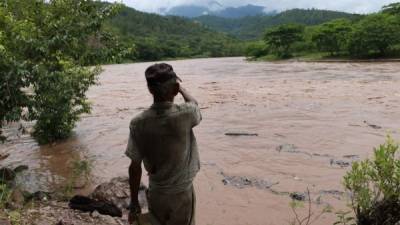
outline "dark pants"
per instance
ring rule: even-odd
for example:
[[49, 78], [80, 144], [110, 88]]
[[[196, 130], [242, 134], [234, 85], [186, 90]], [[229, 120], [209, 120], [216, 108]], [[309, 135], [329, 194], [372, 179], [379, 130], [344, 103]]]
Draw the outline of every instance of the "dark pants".
[[148, 191], [149, 210], [158, 220], [162, 225], [195, 225], [195, 206], [196, 202], [195, 195], [193, 187], [188, 190], [177, 194], [167, 194]]

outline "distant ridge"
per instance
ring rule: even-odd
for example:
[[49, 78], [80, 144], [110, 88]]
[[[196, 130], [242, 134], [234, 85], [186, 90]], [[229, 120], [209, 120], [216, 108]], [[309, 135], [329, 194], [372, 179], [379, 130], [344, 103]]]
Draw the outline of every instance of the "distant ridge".
[[148, 13], [143, 12], [124, 6], [117, 15], [107, 22], [108, 29], [119, 35], [124, 42], [135, 46], [137, 53], [137, 58], [144, 61], [153, 60], [158, 60], [164, 58], [187, 57], [210, 57], [233, 56], [242, 55], [241, 45], [239, 40], [223, 33], [208, 28], [195, 21], [180, 17], [172, 16], [162, 16], [158, 14]]
[[241, 18], [251, 16], [264, 15], [268, 15], [274, 12], [267, 12], [265, 8], [266, 7], [254, 5], [249, 4], [244, 6], [236, 7], [226, 7], [225, 9], [223, 5], [216, 1], [211, 1], [207, 6], [191, 5], [182, 5], [174, 7], [164, 13], [167, 15], [172, 15], [190, 18], [193, 18], [205, 15], [210, 15], [225, 18]]
[[224, 18], [213, 15], [205, 15], [195, 18], [191, 18], [195, 21], [200, 23], [209, 28], [232, 35], [238, 38], [246, 40], [256, 39], [260, 39], [266, 29], [278, 25], [288, 23], [297, 23], [307, 25], [316, 25], [339, 18], [356, 19], [361, 17], [361, 15], [328, 10], [308, 9], [292, 9], [273, 15], [265, 15], [251, 16], [240, 18]]

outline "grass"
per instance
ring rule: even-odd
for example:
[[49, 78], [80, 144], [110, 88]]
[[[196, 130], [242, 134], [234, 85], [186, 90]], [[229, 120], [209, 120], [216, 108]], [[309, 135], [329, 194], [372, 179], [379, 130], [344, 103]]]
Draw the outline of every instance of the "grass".
[[4, 209], [9, 201], [10, 199], [11, 193], [12, 191], [10, 187], [6, 184], [0, 184], [0, 210]]
[[75, 160], [71, 162], [71, 169], [72, 173], [70, 177], [67, 181], [65, 186], [62, 189], [62, 194], [61, 198], [65, 200], [69, 200], [73, 195], [78, 181], [82, 181], [81, 178], [85, 182], [84, 186], [85, 185], [90, 181], [91, 173], [93, 166], [93, 160], [87, 159], [75, 159]]

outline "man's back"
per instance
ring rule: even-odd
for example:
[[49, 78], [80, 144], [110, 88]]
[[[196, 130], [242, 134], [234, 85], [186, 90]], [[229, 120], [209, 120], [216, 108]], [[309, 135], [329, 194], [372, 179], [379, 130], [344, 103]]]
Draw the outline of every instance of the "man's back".
[[145, 111], [132, 120], [130, 125], [132, 140], [128, 148], [127, 154], [142, 160], [149, 175], [150, 190], [166, 193], [177, 193], [188, 189], [191, 185], [194, 177], [199, 169], [199, 158], [196, 141], [192, 129], [195, 126], [201, 121], [201, 117], [199, 109], [197, 105], [193, 103], [186, 103], [178, 105], [168, 102], [153, 104], [151, 108]]

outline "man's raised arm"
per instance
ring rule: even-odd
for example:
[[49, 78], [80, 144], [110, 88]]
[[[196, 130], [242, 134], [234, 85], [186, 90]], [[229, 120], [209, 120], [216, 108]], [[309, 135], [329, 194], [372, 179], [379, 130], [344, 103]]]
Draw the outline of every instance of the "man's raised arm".
[[188, 93], [188, 91], [180, 85], [179, 87], [179, 91], [183, 97], [185, 101], [185, 102], [189, 102], [194, 103], [197, 105], [198, 105], [198, 103], [196, 99]]

